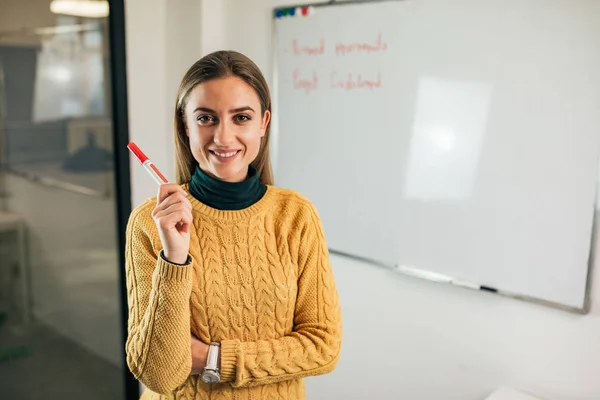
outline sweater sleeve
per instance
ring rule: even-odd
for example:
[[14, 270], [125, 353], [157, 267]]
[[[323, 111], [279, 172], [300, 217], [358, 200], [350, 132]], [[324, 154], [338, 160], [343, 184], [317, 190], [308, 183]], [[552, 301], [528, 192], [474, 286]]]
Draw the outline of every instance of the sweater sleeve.
[[191, 369], [190, 318], [189, 300], [192, 288], [191, 270], [192, 264], [181, 266], [170, 263], [157, 254], [161, 251], [153, 243], [159, 243], [156, 230], [147, 208], [139, 208], [130, 215], [126, 236], [126, 278], [129, 313], [126, 347], [127, 363], [134, 376], [152, 391], [161, 394], [170, 393], [186, 381]]
[[336, 286], [320, 221], [313, 208], [301, 236], [298, 260], [298, 290], [294, 318], [294, 330], [289, 334], [278, 339], [243, 342], [235, 339], [221, 341], [221, 377], [224, 382], [228, 382], [234, 387], [255, 386], [329, 373], [336, 367], [340, 355], [342, 336], [341, 311]]

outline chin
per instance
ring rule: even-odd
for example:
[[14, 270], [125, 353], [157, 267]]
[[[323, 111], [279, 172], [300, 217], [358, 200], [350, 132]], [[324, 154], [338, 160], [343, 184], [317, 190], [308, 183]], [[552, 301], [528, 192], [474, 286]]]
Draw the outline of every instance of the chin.
[[[212, 170], [215, 177], [220, 180], [225, 181], [240, 181], [246, 178], [247, 171], [247, 167], [242, 166], [238, 168], [232, 166], [227, 168], [219, 167], [213, 167]], [[243, 176], [243, 178], [239, 179], [239, 176]]]

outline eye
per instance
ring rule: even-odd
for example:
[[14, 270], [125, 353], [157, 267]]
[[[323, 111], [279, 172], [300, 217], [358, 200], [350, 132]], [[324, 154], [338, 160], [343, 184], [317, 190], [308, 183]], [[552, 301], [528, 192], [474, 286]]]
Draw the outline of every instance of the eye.
[[241, 122], [246, 122], [251, 120], [251, 117], [247, 115], [243, 114], [239, 114], [234, 117], [236, 121]]
[[200, 115], [195, 119], [201, 124], [207, 124], [211, 123], [215, 121], [215, 119], [213, 116], [209, 115]]

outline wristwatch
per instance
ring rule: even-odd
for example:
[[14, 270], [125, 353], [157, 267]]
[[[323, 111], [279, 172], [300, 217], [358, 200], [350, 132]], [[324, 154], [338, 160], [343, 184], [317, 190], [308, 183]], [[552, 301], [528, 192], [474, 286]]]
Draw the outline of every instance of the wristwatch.
[[215, 384], [220, 382], [221, 378], [218, 366], [218, 357], [220, 348], [220, 344], [211, 342], [209, 348], [206, 367], [204, 369], [202, 373], [201, 378], [204, 383], [211, 384]]

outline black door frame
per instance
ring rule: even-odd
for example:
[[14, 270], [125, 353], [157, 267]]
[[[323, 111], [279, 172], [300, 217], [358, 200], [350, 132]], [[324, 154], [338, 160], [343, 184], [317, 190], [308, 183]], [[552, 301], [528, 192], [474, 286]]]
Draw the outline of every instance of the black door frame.
[[127, 92], [126, 53], [125, 19], [124, 0], [109, 0], [110, 13], [108, 19], [109, 28], [110, 68], [112, 103], [113, 140], [115, 168], [115, 194], [117, 226], [117, 242], [119, 261], [119, 283], [122, 335], [122, 356], [123, 361], [125, 400], [139, 400], [139, 384], [126, 365], [125, 343], [127, 335], [128, 308], [125, 269], [125, 235], [127, 223], [131, 210], [130, 169], [129, 154], [126, 146], [129, 142]]

